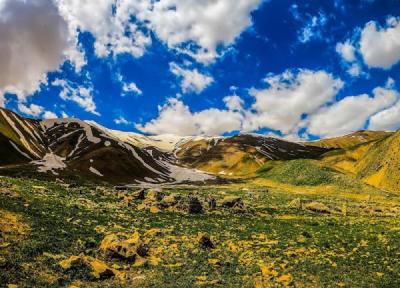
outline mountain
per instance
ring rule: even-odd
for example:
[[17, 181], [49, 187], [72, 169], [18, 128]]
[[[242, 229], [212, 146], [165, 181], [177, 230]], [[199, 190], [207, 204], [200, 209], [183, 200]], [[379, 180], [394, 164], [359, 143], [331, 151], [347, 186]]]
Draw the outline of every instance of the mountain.
[[[352, 146], [343, 145], [344, 148], [329, 152], [322, 156], [321, 161], [328, 166], [348, 174], [350, 174], [370, 185], [380, 188], [392, 191], [398, 191], [400, 188], [400, 173], [399, 169], [400, 157], [399, 151], [400, 143], [400, 132], [393, 133], [391, 132], [378, 132], [362, 131], [363, 134], [367, 133], [370, 137]], [[346, 143], [350, 137], [346, 136], [335, 138], [336, 143]]]
[[400, 189], [399, 160], [400, 132], [359, 131], [345, 136], [309, 142], [296, 143], [256, 134], [244, 134], [228, 137], [188, 136], [164, 135], [150, 136], [108, 129], [92, 121], [84, 121], [77, 119], [36, 120], [24, 118], [8, 110], [0, 108], [0, 174], [10, 173], [47, 176], [52, 177], [78, 177], [117, 183], [173, 183], [215, 181], [224, 178], [256, 177], [262, 175], [290, 183], [286, 176], [300, 173], [302, 178], [312, 175], [312, 180], [319, 179], [321, 175], [336, 173], [353, 177], [377, 187], [392, 190]]
[[244, 134], [226, 138], [220, 137], [211, 137], [203, 139], [196, 139], [191, 141], [187, 141], [180, 145], [174, 152], [177, 158], [182, 163], [191, 167], [220, 175], [233, 176], [250, 176], [267, 161], [272, 160], [312, 159], [317, 158], [331, 149], [309, 146], [302, 144], [285, 141], [281, 139], [254, 134]]
[[304, 142], [304, 144], [309, 145], [328, 148], [349, 148], [353, 146], [381, 139], [389, 136], [393, 134], [393, 132], [379, 131], [372, 131], [362, 130], [350, 134], [338, 137], [322, 139], [316, 141]]
[[100, 129], [98, 125], [76, 119], [32, 120], [23, 118], [12, 112], [5, 109], [0, 109], [0, 126], [1, 156], [0, 163], [2, 171], [13, 170], [45, 173], [61, 177], [78, 175], [84, 177], [121, 183], [143, 182], [156, 183], [172, 182], [201, 181], [214, 179], [216, 177], [201, 172], [174, 165], [173, 159], [157, 148], [145, 149], [123, 141], [104, 130]]

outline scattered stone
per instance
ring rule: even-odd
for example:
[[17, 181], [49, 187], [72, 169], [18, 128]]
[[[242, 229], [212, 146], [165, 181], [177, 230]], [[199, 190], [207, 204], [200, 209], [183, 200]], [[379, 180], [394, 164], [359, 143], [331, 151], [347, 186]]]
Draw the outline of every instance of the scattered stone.
[[304, 205], [305, 209], [315, 212], [325, 214], [330, 214], [331, 212], [329, 208], [325, 204], [318, 202], [311, 202]]
[[150, 201], [155, 201], [159, 202], [162, 201], [165, 196], [161, 189], [149, 189], [147, 192], [146, 199], [148, 199]]
[[199, 244], [202, 248], [208, 248], [213, 249], [214, 247], [214, 245], [211, 240], [209, 235], [206, 233], [199, 233], [197, 237], [197, 240]]
[[173, 194], [168, 195], [163, 198], [163, 203], [168, 207], [177, 205], [183, 199], [182, 195], [175, 193], [171, 193]]
[[130, 261], [139, 261], [141, 257], [145, 257], [148, 253], [148, 249], [140, 238], [140, 236], [138, 232], [133, 233], [135, 234], [129, 235], [121, 233], [115, 234], [110, 234], [105, 237], [102, 241], [100, 245], [100, 250], [105, 254], [110, 257], [119, 258]]
[[143, 188], [139, 190], [134, 192], [132, 195], [134, 199], [139, 200], [143, 200], [145, 199], [145, 195], [146, 189]]
[[288, 204], [289, 209], [290, 208], [295, 209], [302, 209], [303, 207], [303, 201], [301, 199], [297, 198], [293, 200]]
[[221, 206], [227, 208], [232, 208], [242, 202], [242, 199], [240, 197], [236, 196], [227, 196], [223, 198], [221, 202]]
[[190, 214], [198, 214], [203, 212], [203, 208], [201, 203], [197, 197], [192, 196], [188, 198], [187, 203], [187, 212]]
[[77, 256], [72, 256], [69, 258], [58, 263], [62, 269], [67, 270], [74, 268], [84, 267], [90, 270], [90, 274], [97, 279], [104, 279], [112, 277], [117, 275], [121, 272], [116, 271], [116, 270], [111, 268], [104, 262], [95, 258], [88, 256], [81, 255]]

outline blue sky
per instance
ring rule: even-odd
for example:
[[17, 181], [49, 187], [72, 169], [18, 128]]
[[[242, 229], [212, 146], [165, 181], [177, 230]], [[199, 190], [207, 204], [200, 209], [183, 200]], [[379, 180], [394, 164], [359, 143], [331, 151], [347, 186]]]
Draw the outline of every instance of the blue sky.
[[102, 0], [97, 4], [92, 1], [60, 0], [35, 0], [31, 2], [0, 0], [0, 35], [6, 45], [0, 45], [0, 60], [7, 63], [0, 73], [6, 80], [0, 82], [0, 105], [32, 118], [71, 117], [95, 121], [109, 128], [153, 134], [171, 133], [178, 134], [232, 134], [240, 132], [254, 132], [275, 135], [289, 139], [331, 137], [362, 129], [391, 130], [400, 128], [400, 105], [398, 92], [400, 69], [400, 4], [394, 0], [325, 1], [249, 0], [182, 1], [170, 0], [153, 1]]

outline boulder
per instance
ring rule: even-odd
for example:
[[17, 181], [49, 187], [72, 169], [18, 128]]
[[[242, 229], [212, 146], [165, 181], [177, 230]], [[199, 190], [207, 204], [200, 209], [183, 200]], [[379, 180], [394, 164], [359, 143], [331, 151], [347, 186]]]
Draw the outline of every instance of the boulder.
[[242, 203], [242, 199], [240, 197], [236, 196], [225, 196], [221, 201], [221, 206], [227, 208], [232, 208], [237, 205]]
[[137, 200], [143, 200], [145, 199], [145, 195], [146, 189], [143, 188], [139, 190], [134, 192], [132, 195], [133, 198]]
[[171, 193], [173, 194], [168, 195], [163, 198], [163, 203], [168, 207], [177, 205], [183, 199], [182, 195], [175, 193]]
[[331, 212], [329, 208], [325, 204], [318, 202], [311, 202], [304, 205], [305, 209], [315, 212], [323, 214], [330, 214]]
[[60, 267], [65, 270], [82, 267], [89, 269], [90, 273], [94, 278], [99, 279], [103, 279], [112, 277], [118, 274], [118, 272], [111, 268], [104, 262], [95, 258], [88, 256], [81, 255], [77, 256], [72, 256], [69, 258], [60, 262], [59, 263]]
[[187, 207], [186, 211], [191, 214], [198, 214], [203, 212], [203, 208], [201, 203], [197, 197], [192, 196], [187, 199]]
[[161, 189], [149, 189], [147, 192], [146, 196], [146, 200], [152, 201], [156, 201], [158, 202], [162, 201], [165, 196]]
[[214, 248], [214, 245], [211, 240], [209, 235], [206, 233], [199, 233], [197, 237], [198, 244], [203, 248], [210, 248], [210, 249]]
[[105, 237], [102, 241], [100, 245], [100, 250], [106, 255], [110, 257], [122, 259], [132, 261], [139, 261], [141, 257], [147, 256], [148, 250], [146, 246], [140, 238], [139, 232], [136, 232], [131, 235], [121, 233], [117, 234], [110, 234]]

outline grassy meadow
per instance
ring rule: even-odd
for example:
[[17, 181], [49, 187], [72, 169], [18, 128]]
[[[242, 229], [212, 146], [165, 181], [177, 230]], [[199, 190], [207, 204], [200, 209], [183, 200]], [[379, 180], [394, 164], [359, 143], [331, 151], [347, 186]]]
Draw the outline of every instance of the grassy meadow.
[[[143, 198], [133, 197], [138, 188], [126, 191], [115, 191], [112, 186], [88, 184], [72, 188], [62, 183], [4, 177], [0, 178], [0, 287], [252, 287], [400, 287], [400, 196], [366, 186], [361, 191], [357, 185], [345, 190], [330, 183], [330, 173], [305, 185], [281, 184], [275, 181], [282, 171], [278, 169], [272, 176], [239, 183], [215, 186], [168, 186], [156, 192], [165, 198], [160, 201], [155, 199], [152, 191]], [[164, 204], [177, 195], [181, 197], [195, 196], [203, 206], [203, 213], [190, 213], [176, 205]], [[105, 240], [108, 236], [126, 240], [133, 253], [123, 258], [120, 250], [110, 254]], [[205, 199], [211, 194], [218, 202], [215, 210], [208, 209]], [[240, 200], [240, 205], [221, 207], [226, 199]], [[139, 252], [138, 243], [146, 250]], [[265, 169], [259, 173], [267, 173]]]

